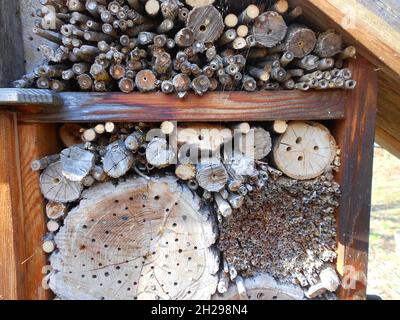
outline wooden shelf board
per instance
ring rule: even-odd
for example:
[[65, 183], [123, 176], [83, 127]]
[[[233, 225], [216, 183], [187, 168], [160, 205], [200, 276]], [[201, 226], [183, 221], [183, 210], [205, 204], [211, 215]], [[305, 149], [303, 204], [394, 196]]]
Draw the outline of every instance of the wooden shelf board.
[[184, 99], [179, 99], [174, 96], [161, 93], [134, 93], [130, 94], [116, 93], [64, 93], [56, 94], [46, 90], [0, 89], [0, 105], [9, 110], [19, 111], [18, 120], [25, 122], [52, 123], [63, 122], [117, 121], [138, 121], [155, 122], [168, 120], [185, 121], [261, 121], [282, 119], [283, 120], [294, 120], [307, 119], [311, 120], [344, 119], [345, 94], [341, 91], [311, 91], [307, 92], [295, 91], [275, 91], [250, 93], [246, 92], [211, 92], [202, 97], [191, 95]]

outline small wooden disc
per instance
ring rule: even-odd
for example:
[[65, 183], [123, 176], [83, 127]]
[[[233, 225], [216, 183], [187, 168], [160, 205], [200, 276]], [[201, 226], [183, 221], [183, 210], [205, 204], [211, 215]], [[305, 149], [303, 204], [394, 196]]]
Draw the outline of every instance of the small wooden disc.
[[208, 6], [196, 7], [189, 13], [187, 21], [187, 27], [191, 28], [194, 32], [195, 40], [200, 41], [204, 43], [216, 41], [222, 34], [224, 29], [224, 24], [223, 19], [219, 11], [215, 7], [211, 5], [206, 5]]
[[253, 34], [255, 37], [258, 44], [265, 47], [270, 48], [274, 47], [284, 39], [286, 35], [287, 31], [287, 27], [285, 22], [282, 16], [276, 12], [272, 11], [269, 11], [262, 14], [256, 18], [253, 28]]
[[156, 81], [157, 79], [154, 73], [150, 70], [141, 70], [141, 71], [137, 73], [135, 82], [138, 89], [143, 92], [153, 91], [155, 89], [156, 85]]
[[273, 153], [274, 161], [278, 169], [291, 178], [301, 180], [313, 179], [321, 175], [334, 159], [337, 147], [334, 139], [327, 128], [316, 122], [301, 122], [298, 121], [289, 123], [287, 130], [284, 134], [277, 138], [274, 144]]
[[74, 201], [79, 199], [83, 186], [78, 182], [73, 182], [66, 179], [62, 173], [62, 166], [61, 161], [57, 162], [52, 164], [44, 171], [40, 177], [40, 185], [42, 193], [46, 199], [56, 202], [66, 203]]

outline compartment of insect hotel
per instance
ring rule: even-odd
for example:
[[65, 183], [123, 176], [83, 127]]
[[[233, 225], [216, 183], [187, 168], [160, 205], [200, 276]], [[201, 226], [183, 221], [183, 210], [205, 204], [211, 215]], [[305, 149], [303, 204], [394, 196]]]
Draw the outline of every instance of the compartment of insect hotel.
[[310, 23], [303, 7], [286, 0], [256, 2], [252, 1], [176, 0], [68, 0], [41, 0], [39, 4], [21, 0], [22, 15], [26, 18], [23, 33], [27, 73], [14, 83], [14, 89], [0, 89], [1, 143], [9, 147], [0, 160], [13, 165], [2, 173], [10, 185], [9, 197], [15, 204], [10, 210], [8, 230], [20, 230], [11, 236], [16, 249], [4, 254], [12, 258], [3, 273], [18, 275], [2, 286], [5, 295], [34, 299], [161, 299], [244, 300], [364, 299], [367, 253], [364, 236], [368, 233], [368, 201], [355, 201], [362, 192], [369, 193], [371, 128], [374, 124], [374, 99], [366, 95], [374, 86], [373, 68], [339, 32]]

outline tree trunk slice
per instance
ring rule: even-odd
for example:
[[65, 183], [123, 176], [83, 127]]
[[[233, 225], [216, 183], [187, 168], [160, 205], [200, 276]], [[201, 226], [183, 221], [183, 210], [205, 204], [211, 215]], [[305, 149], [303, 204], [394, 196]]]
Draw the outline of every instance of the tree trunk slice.
[[131, 169], [134, 164], [134, 159], [133, 155], [130, 151], [125, 148], [125, 143], [122, 141], [117, 141], [107, 147], [107, 151], [103, 159], [103, 168], [105, 173], [109, 176], [113, 178], [118, 178], [124, 175]]
[[271, 138], [269, 132], [261, 128], [252, 128], [248, 134], [239, 136], [239, 145], [240, 151], [244, 153], [248, 157], [252, 158], [256, 160], [260, 160], [264, 158], [271, 152], [272, 144]]
[[179, 186], [175, 178], [153, 178], [150, 182], [143, 178], [131, 179], [116, 186], [111, 183], [100, 184], [86, 191], [80, 205], [70, 212], [55, 239], [58, 249], [49, 259], [54, 270], [50, 277], [50, 287], [61, 299], [146, 299], [150, 300], [165, 299], [181, 300], [186, 299], [209, 299], [216, 290], [219, 258], [209, 247], [217, 241], [213, 223], [207, 211], [200, 211], [200, 198], [184, 186]]
[[193, 30], [195, 40], [205, 43], [212, 42], [216, 41], [222, 34], [224, 29], [224, 24], [223, 19], [219, 11], [215, 7], [211, 5], [206, 5], [208, 6], [196, 7], [189, 13], [187, 21], [187, 26]]
[[93, 168], [95, 164], [95, 155], [91, 152], [86, 150], [81, 146], [75, 146], [63, 150], [61, 153], [62, 173], [68, 180], [73, 181], [81, 182], [90, 172]]
[[192, 164], [179, 164], [181, 165], [177, 165], [175, 171], [175, 175], [180, 179], [186, 181], [190, 180], [195, 179], [196, 175], [196, 167]]
[[294, 24], [289, 27], [287, 35], [285, 42], [286, 50], [293, 53], [294, 57], [298, 58], [302, 58], [307, 55], [311, 53], [314, 49], [317, 41], [315, 33], [310, 29], [303, 26]]
[[232, 130], [226, 127], [219, 125], [203, 123], [194, 123], [192, 124], [179, 124], [177, 131], [177, 142], [179, 147], [180, 147], [186, 144], [191, 145], [195, 145], [201, 151], [214, 151], [219, 150], [223, 143], [230, 140], [232, 137]]
[[148, 163], [157, 168], [164, 168], [169, 166], [173, 162], [175, 155], [174, 151], [170, 147], [166, 139], [160, 138], [154, 138], [148, 145], [146, 151], [146, 159]]
[[287, 27], [285, 22], [281, 15], [273, 11], [269, 11], [262, 14], [256, 18], [253, 28], [253, 34], [256, 38], [257, 43], [268, 48], [272, 48], [282, 41], [285, 37], [287, 32]]
[[215, 159], [211, 159], [211, 160], [203, 162], [197, 165], [197, 171], [196, 178], [198, 182], [200, 187], [210, 192], [218, 192], [224, 188], [226, 184], [228, 179], [228, 175], [226, 170], [224, 166], [220, 161]]
[[337, 147], [334, 139], [327, 128], [316, 122], [301, 122], [298, 121], [289, 123], [287, 131], [275, 141], [273, 151], [273, 158], [277, 168], [289, 177], [300, 180], [304, 180], [316, 178], [324, 172], [333, 161], [336, 154]]
[[[304, 300], [304, 295], [303, 291], [300, 287], [288, 284], [280, 284], [269, 275], [265, 274], [259, 274], [259, 275], [249, 278], [244, 279], [244, 286], [248, 301], [249, 300]], [[236, 284], [231, 284], [227, 292], [223, 294], [218, 294], [213, 296], [213, 300], [244, 300], [240, 296]]]
[[329, 30], [329, 31], [322, 33], [318, 36], [317, 42], [315, 48], [315, 53], [319, 56], [323, 58], [333, 57], [335, 55], [341, 52], [342, 51], [343, 41], [342, 37], [334, 32], [333, 30]]
[[65, 203], [74, 201], [80, 198], [82, 190], [82, 185], [78, 182], [73, 182], [66, 179], [62, 173], [62, 167], [61, 160], [57, 162], [52, 164], [41, 174], [40, 179], [40, 186], [42, 193], [46, 199], [56, 202]]

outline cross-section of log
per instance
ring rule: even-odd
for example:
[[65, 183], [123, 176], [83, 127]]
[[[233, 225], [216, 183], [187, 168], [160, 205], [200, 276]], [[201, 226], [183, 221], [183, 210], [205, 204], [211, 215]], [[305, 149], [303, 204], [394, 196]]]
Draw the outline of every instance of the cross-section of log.
[[218, 255], [210, 248], [216, 240], [214, 222], [209, 212], [200, 208], [200, 198], [185, 187], [178, 184], [174, 177], [147, 180], [143, 178], [131, 179], [116, 186], [111, 183], [100, 184], [86, 191], [80, 204], [69, 214], [55, 239], [58, 251], [51, 256], [50, 260], [53, 270], [50, 276], [50, 287], [61, 299], [146, 299], [150, 300], [163, 299], [209, 299], [216, 291], [219, 262]]
[[200, 41], [204, 43], [211, 42], [215, 41], [221, 36], [224, 29], [224, 24], [222, 16], [219, 12], [215, 7], [211, 5], [206, 5], [208, 6], [197, 7], [192, 10], [189, 14], [187, 21], [187, 26], [194, 31], [195, 40]]
[[130, 170], [134, 163], [134, 159], [133, 155], [130, 151], [126, 149], [124, 141], [117, 141], [107, 147], [107, 151], [103, 159], [103, 168], [105, 173], [109, 176], [114, 178], [118, 178], [126, 174]]
[[62, 173], [62, 167], [61, 160], [57, 162], [52, 164], [47, 167], [40, 177], [40, 186], [42, 193], [48, 200], [56, 202], [64, 203], [71, 202], [76, 200], [80, 197], [82, 189], [82, 185], [78, 182], [73, 182], [66, 179]]
[[336, 143], [334, 139], [327, 128], [320, 124], [315, 122], [296, 122], [289, 123], [288, 128], [284, 134], [278, 137], [274, 144], [273, 153], [273, 158], [276, 165], [283, 173], [292, 178], [302, 180], [311, 179], [321, 175], [334, 159], [337, 148]]
[[[244, 290], [244, 292], [249, 300], [300, 300], [304, 299], [303, 290], [298, 286], [287, 284], [278, 283], [273, 277], [267, 274], [258, 274], [258, 275], [244, 279], [242, 291]], [[227, 292], [222, 295], [217, 295], [213, 296], [213, 300], [241, 300], [243, 299], [240, 294], [239, 286], [235, 284], [231, 284]]]
[[239, 136], [239, 145], [240, 151], [244, 153], [248, 157], [256, 160], [260, 160], [267, 156], [271, 152], [272, 144], [271, 140], [270, 133], [261, 127], [252, 128], [248, 134]]
[[285, 38], [287, 31], [287, 27], [285, 22], [281, 15], [273, 11], [269, 11], [262, 14], [256, 18], [253, 28], [253, 34], [256, 38], [257, 43], [261, 45], [269, 48], [273, 47], [279, 43]]
[[62, 172], [63, 174], [68, 180], [73, 181], [81, 182], [90, 172], [93, 168], [95, 164], [95, 157], [94, 153], [84, 149], [83, 146], [78, 145], [65, 149], [61, 152], [61, 161], [63, 169]]

